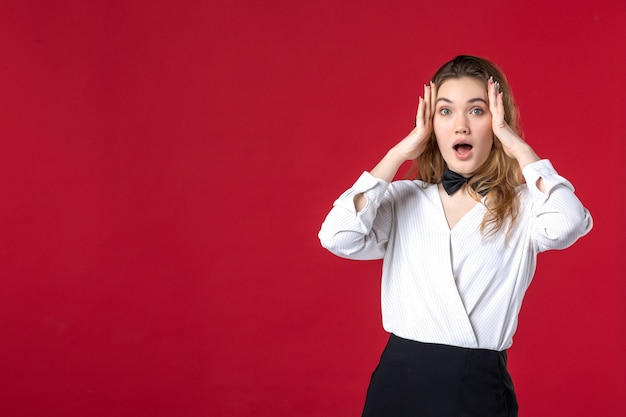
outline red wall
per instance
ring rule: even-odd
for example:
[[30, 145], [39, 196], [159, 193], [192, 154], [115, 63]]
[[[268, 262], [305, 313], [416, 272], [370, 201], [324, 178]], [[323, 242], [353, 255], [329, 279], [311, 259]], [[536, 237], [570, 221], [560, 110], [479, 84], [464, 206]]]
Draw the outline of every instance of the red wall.
[[500, 63], [507, 73], [520, 105], [527, 141], [576, 185], [578, 194], [595, 217], [595, 229], [568, 251], [541, 254], [539, 269], [524, 305], [510, 361], [523, 416], [625, 416], [624, 338], [625, 302], [624, 219], [626, 60], [625, 2], [618, 0], [577, 3], [536, 1], [486, 7], [480, 2], [295, 1], [277, 0], [147, 1], [4, 1], [0, 5], [0, 415], [12, 416], [359, 416], [370, 374], [385, 342], [378, 306], [380, 263], [343, 261], [322, 250], [315, 235], [334, 198], [411, 128], [418, 94], [438, 66], [458, 53], [479, 54]]

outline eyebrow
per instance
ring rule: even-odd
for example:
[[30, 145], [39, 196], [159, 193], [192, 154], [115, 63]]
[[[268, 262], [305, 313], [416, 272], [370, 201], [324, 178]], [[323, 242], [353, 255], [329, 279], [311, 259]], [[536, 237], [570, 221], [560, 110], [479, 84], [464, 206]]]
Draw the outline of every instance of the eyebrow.
[[[468, 99], [468, 103], [483, 102], [481, 103], [488, 104], [487, 101], [482, 98], [473, 98], [469, 100]], [[452, 104], [453, 102], [450, 100], [444, 97], [442, 97], [437, 99], [437, 102], [441, 101]]]

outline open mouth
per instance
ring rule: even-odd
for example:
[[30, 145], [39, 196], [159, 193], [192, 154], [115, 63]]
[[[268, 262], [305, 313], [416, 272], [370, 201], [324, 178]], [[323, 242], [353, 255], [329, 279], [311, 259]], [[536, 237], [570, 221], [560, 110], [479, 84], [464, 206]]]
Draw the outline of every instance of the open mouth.
[[473, 146], [469, 144], [465, 143], [460, 143], [453, 146], [454, 150], [460, 155], [465, 155], [469, 153], [472, 150]]

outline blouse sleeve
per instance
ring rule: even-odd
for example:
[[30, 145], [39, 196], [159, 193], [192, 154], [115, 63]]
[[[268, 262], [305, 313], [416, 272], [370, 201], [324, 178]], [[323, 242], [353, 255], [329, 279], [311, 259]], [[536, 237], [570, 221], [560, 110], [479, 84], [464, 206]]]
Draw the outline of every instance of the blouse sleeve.
[[[358, 260], [365, 260], [380, 259], [384, 256], [392, 225], [391, 200], [388, 196], [389, 183], [373, 176], [369, 172], [364, 172], [352, 187], [346, 191], [334, 202], [333, 207], [324, 221], [318, 236], [323, 247], [338, 256]], [[366, 206], [359, 212], [355, 210], [354, 197], [363, 192], [367, 200]]]
[[[541, 252], [552, 249], [563, 249], [573, 244], [576, 240], [589, 232], [593, 225], [592, 217], [587, 209], [583, 206], [574, 193], [574, 188], [570, 182], [557, 174], [549, 160], [540, 160], [526, 166], [523, 171], [532, 202], [532, 236], [537, 252]], [[541, 177], [546, 191], [541, 191], [537, 186], [537, 182]]]

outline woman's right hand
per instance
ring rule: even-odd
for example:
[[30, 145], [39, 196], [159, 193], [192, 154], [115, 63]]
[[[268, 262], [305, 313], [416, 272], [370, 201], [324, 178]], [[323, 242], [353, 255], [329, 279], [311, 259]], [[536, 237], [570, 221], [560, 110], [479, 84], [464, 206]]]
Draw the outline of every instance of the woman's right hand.
[[419, 98], [419, 102], [415, 122], [415, 128], [401, 141], [391, 149], [405, 160], [415, 160], [425, 149], [433, 129], [433, 117], [435, 108], [436, 96], [437, 92], [435, 83], [431, 83], [424, 86], [424, 96]]
[[[416, 117], [415, 128], [403, 139], [390, 149], [380, 162], [370, 171], [371, 175], [384, 181], [389, 182], [393, 179], [401, 165], [406, 161], [416, 159], [425, 149], [433, 129], [433, 119], [436, 97], [436, 85], [432, 82], [424, 86], [424, 97], [420, 97]], [[359, 212], [367, 205], [367, 200], [363, 193], [359, 193], [354, 199], [356, 210]]]

